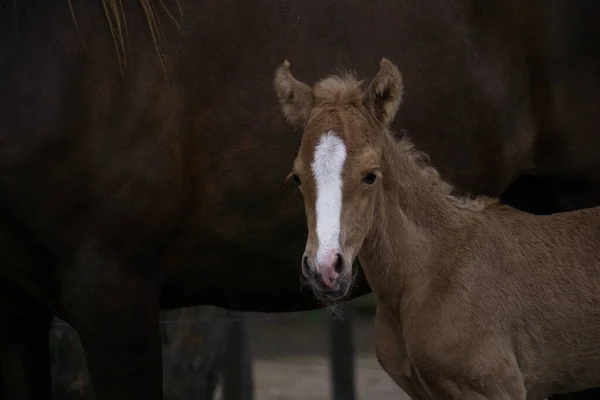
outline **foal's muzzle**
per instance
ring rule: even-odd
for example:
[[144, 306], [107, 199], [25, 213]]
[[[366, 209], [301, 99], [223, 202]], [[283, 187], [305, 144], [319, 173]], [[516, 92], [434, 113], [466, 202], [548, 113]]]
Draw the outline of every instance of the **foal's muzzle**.
[[331, 252], [328, 256], [323, 258], [319, 263], [313, 261], [305, 254], [302, 259], [302, 271], [304, 276], [311, 281], [315, 282], [320, 280], [327, 288], [336, 290], [338, 281], [344, 269], [344, 258], [340, 252]]

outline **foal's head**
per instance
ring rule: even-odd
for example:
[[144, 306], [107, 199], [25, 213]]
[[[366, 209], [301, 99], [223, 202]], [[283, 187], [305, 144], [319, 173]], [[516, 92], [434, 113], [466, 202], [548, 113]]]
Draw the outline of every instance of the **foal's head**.
[[376, 197], [382, 189], [380, 164], [383, 135], [387, 135], [387, 127], [393, 119], [401, 101], [402, 91], [402, 78], [397, 68], [388, 60], [382, 59], [378, 72], [366, 90], [352, 77], [329, 77], [320, 81], [312, 88], [296, 80], [292, 75], [287, 61], [276, 71], [275, 88], [285, 115], [290, 123], [303, 130], [301, 145], [291, 175], [303, 194], [309, 234], [302, 261], [302, 272], [317, 293], [326, 292], [337, 295], [346, 295], [352, 280], [352, 265], [373, 221]]

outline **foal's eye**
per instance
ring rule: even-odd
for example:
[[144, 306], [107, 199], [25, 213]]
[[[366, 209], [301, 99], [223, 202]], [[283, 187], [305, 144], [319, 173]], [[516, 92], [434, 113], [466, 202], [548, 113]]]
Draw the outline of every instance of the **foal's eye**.
[[293, 179], [297, 186], [300, 186], [302, 182], [301, 181], [297, 174], [294, 173], [293, 175]]
[[374, 184], [375, 183], [377, 179], [377, 174], [376, 176], [375, 172], [370, 172], [366, 174], [363, 179], [363, 183], [370, 185]]

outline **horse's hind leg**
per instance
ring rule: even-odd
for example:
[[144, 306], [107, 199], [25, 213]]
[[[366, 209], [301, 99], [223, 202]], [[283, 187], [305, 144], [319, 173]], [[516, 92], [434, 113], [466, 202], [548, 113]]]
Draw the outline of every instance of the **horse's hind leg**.
[[156, 400], [162, 399], [162, 373], [161, 344], [159, 326], [159, 283], [158, 274], [151, 270], [131, 268], [125, 263], [105, 258], [96, 254], [90, 245], [79, 254], [78, 263], [73, 265], [64, 273], [62, 290], [65, 318], [76, 330], [81, 341], [96, 399], [101, 400], [128, 400], [133, 399]]
[[38, 305], [35, 301], [11, 286], [6, 282], [0, 280], [0, 400], [52, 400], [52, 392], [48, 334], [52, 318], [51, 314]]

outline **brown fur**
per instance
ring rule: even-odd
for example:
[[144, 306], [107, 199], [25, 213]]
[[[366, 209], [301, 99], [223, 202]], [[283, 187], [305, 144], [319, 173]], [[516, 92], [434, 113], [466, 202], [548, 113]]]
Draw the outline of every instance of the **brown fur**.
[[[366, 91], [358, 91], [359, 83], [349, 78], [328, 78], [317, 83], [314, 89], [315, 97], [320, 98], [311, 109], [292, 110], [283, 102], [284, 113], [309, 114], [294, 169], [301, 179], [309, 230], [307, 248], [314, 246], [314, 177], [305, 169], [321, 133], [333, 130], [346, 144], [347, 156], [343, 174], [344, 183], [340, 247], [347, 261], [340, 288], [343, 293], [349, 284], [351, 264], [358, 257], [377, 299], [376, 346], [379, 362], [395, 382], [415, 399], [503, 399], [540, 400], [552, 395], [591, 388], [600, 384], [598, 332], [600, 327], [600, 207], [545, 216], [527, 214], [487, 198], [472, 199], [458, 198], [408, 139], [395, 140], [388, 128], [401, 101], [401, 89], [390, 96], [376, 96], [379, 92], [401, 87], [401, 74], [384, 58], [380, 70]], [[381, 177], [370, 187], [359, 186], [362, 171], [369, 170], [378, 165]], [[286, 85], [280, 69], [276, 75], [275, 86]], [[313, 283], [315, 292], [322, 292], [324, 288]]]

